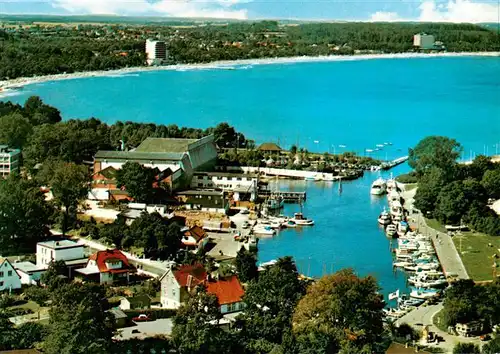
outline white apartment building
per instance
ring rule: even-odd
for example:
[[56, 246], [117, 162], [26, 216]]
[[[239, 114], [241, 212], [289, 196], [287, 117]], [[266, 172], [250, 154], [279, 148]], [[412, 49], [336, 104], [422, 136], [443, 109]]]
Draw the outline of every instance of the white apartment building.
[[8, 291], [21, 288], [21, 279], [20, 277], [10, 262], [5, 258], [0, 258], [0, 292], [8, 289]]
[[85, 246], [69, 240], [62, 240], [58, 241], [50, 241], [37, 243], [36, 262], [36, 267], [48, 267], [51, 261], [64, 261], [68, 264], [71, 261], [76, 261], [80, 263], [87, 263], [87, 258], [84, 254], [84, 250]]
[[12, 149], [5, 145], [0, 145], [0, 177], [4, 177], [8, 176], [11, 172], [19, 172], [19, 161], [21, 154], [21, 150], [17, 149]]
[[167, 56], [167, 51], [165, 42], [161, 41], [148, 39], [146, 42], [145, 47], [146, 57], [148, 65], [159, 65], [163, 64], [166, 60], [168, 55]]
[[245, 199], [252, 201], [256, 200], [258, 189], [258, 174], [245, 174], [216, 172], [195, 172], [191, 181], [191, 188], [200, 189], [221, 189], [227, 192], [233, 192], [233, 200], [238, 201]]
[[413, 43], [414, 47], [417, 47], [424, 50], [435, 49], [435, 39], [433, 35], [429, 35], [424, 33], [422, 33], [414, 35], [414, 41]]

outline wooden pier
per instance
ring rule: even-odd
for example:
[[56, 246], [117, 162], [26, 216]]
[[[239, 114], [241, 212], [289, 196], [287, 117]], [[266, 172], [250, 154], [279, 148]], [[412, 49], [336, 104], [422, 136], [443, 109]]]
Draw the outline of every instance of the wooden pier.
[[306, 200], [306, 192], [301, 192], [279, 191], [274, 191], [272, 192], [268, 190], [260, 190], [258, 193], [259, 197], [264, 199], [264, 198], [268, 197], [272, 194], [281, 196], [284, 200], [285, 202], [294, 203], [298, 203]]

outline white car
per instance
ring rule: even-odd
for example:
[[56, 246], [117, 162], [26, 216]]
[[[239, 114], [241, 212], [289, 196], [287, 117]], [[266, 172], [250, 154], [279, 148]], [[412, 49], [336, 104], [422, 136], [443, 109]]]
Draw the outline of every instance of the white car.
[[249, 225], [248, 221], [244, 221], [242, 224], [242, 228], [245, 229], [249, 228], [250, 227], [250, 223]]

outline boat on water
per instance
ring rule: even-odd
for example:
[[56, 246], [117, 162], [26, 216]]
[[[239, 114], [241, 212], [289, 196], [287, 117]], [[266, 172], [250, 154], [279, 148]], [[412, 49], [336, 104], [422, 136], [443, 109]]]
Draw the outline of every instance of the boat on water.
[[292, 221], [298, 226], [310, 226], [314, 225], [314, 221], [311, 219], [306, 218], [302, 213], [295, 213], [293, 218], [289, 219]]
[[406, 294], [402, 294], [398, 299], [398, 303], [400, 307], [415, 307], [420, 305], [424, 303], [425, 300], [417, 298], [412, 298]]
[[307, 181], [316, 181], [316, 177], [315, 175], [313, 176], [308, 176], [304, 177], [304, 180]]
[[397, 202], [401, 203], [402, 199], [401, 195], [395, 190], [393, 189], [391, 190], [390, 191], [388, 187], [388, 199], [389, 205], [393, 205], [391, 204]]
[[384, 148], [385, 145], [381, 144], [377, 144], [376, 147], [380, 148]]
[[410, 309], [404, 309], [400, 308], [394, 309], [396, 308], [390, 308], [388, 309], [383, 309], [385, 316], [393, 318], [399, 318], [403, 316], [410, 311], [408, 310]]
[[281, 196], [273, 195], [272, 194], [265, 202], [265, 207], [269, 210], [278, 210], [284, 207], [284, 200]]
[[281, 229], [282, 224], [283, 223], [275, 220], [267, 219], [269, 220], [259, 220], [257, 226], [261, 226], [265, 227], [267, 226], [273, 229]]
[[267, 225], [258, 225], [254, 227], [253, 230], [254, 235], [261, 236], [272, 236], [276, 235], [276, 231], [271, 227]]
[[388, 224], [385, 231], [387, 236], [390, 237], [395, 237], [397, 234], [397, 229], [395, 225], [393, 224]]
[[297, 225], [293, 220], [289, 220], [287, 221], [282, 223], [282, 226], [285, 228], [296, 228], [297, 226]]
[[415, 272], [429, 270], [435, 270], [439, 268], [440, 266], [440, 264], [436, 262], [433, 262], [429, 263], [420, 263], [418, 264], [414, 263], [413, 265], [404, 267], [405, 270], [407, 271], [411, 271]]
[[403, 219], [404, 215], [404, 211], [403, 206], [402, 206], [400, 201], [395, 201], [390, 204], [390, 212], [393, 219], [400, 221]]
[[411, 261], [396, 261], [392, 263], [394, 267], [403, 268], [407, 266], [410, 266], [414, 263]]
[[379, 224], [384, 225], [388, 225], [391, 223], [392, 219], [390, 214], [384, 207], [384, 209], [380, 215], [379, 216], [378, 220]]
[[396, 181], [393, 177], [392, 172], [390, 176], [390, 177], [387, 181], [387, 190], [390, 191], [396, 191], [397, 193], [398, 189], [397, 183]]
[[374, 181], [371, 187], [370, 193], [373, 195], [381, 195], [385, 193], [386, 193], [386, 183], [384, 179], [380, 178], [378, 178], [378, 179]]
[[323, 174], [322, 179], [323, 181], [328, 182], [333, 182], [335, 179], [333, 175], [334, 174], [326, 173], [328, 174]]
[[409, 227], [408, 223], [404, 221], [399, 221], [397, 225], [397, 233], [399, 237], [403, 237], [408, 232], [409, 228]]
[[410, 293], [410, 297], [418, 299], [424, 299], [424, 300], [433, 298], [439, 296], [439, 290], [435, 289], [414, 288], [413, 288], [411, 292]]

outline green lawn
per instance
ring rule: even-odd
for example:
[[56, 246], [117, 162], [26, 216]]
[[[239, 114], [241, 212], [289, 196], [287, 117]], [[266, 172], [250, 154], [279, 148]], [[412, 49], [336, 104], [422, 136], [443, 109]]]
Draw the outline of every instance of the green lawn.
[[449, 331], [448, 330], [447, 326], [445, 325], [444, 316], [444, 312], [445, 311], [441, 310], [433, 317], [433, 324], [439, 329], [445, 332]]
[[28, 301], [27, 303], [20, 305], [9, 307], [10, 310], [21, 309], [29, 309], [33, 311], [34, 312], [39, 311], [37, 310], [41, 307], [38, 304], [33, 301]]
[[426, 218], [425, 220], [427, 225], [431, 228], [432, 228], [441, 232], [447, 233], [445, 232], [447, 232], [445, 228], [440, 222], [435, 219], [428, 219]]
[[[483, 234], [470, 232], [463, 232], [461, 236], [454, 236], [453, 240], [459, 254], [462, 249], [461, 255], [464, 265], [469, 275], [473, 280], [478, 281], [492, 280], [493, 276], [493, 262], [492, 255], [495, 254], [500, 257], [500, 237], [491, 236]], [[500, 259], [496, 259], [497, 266], [500, 266]], [[497, 267], [497, 275], [500, 275], [500, 269]]]
[[405, 184], [404, 186], [404, 190], [406, 191], [410, 191], [417, 188], [418, 186], [418, 184], [414, 183], [416, 184]]

